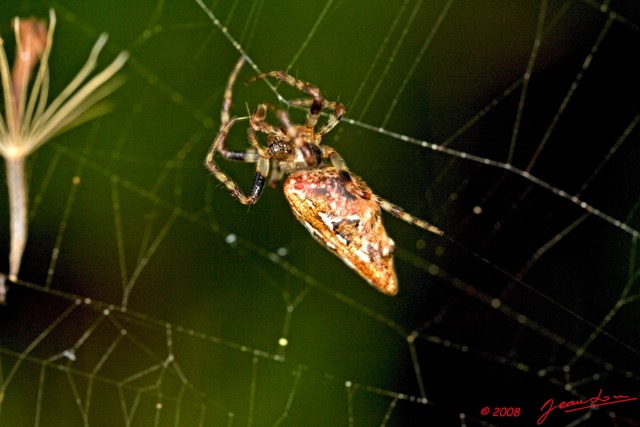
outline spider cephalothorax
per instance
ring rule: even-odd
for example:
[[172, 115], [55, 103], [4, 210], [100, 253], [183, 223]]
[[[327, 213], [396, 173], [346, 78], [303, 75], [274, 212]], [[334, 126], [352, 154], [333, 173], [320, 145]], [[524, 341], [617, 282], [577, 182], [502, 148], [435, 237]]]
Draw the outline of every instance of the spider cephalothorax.
[[[443, 234], [438, 228], [407, 213], [401, 208], [375, 195], [362, 179], [350, 172], [341, 156], [332, 148], [322, 143], [322, 138], [337, 125], [346, 111], [341, 103], [325, 100], [317, 87], [279, 71], [263, 73], [249, 79], [249, 83], [271, 76], [311, 96], [311, 98], [288, 101], [289, 106], [308, 108], [306, 120], [302, 125], [292, 123], [287, 112], [273, 104], [261, 103], [249, 118], [248, 139], [252, 147], [245, 151], [227, 150], [226, 143], [230, 128], [240, 119], [229, 116], [233, 85], [245, 60], [241, 57], [230, 76], [226, 88], [221, 116], [221, 130], [212, 143], [204, 163], [215, 177], [226, 186], [234, 197], [244, 204], [249, 205], [256, 203], [267, 183], [272, 187], [277, 186], [285, 174], [289, 174], [284, 186], [285, 195], [296, 217], [320, 243], [338, 256], [373, 286], [385, 294], [396, 295], [398, 288], [393, 262], [394, 242], [388, 236], [383, 226], [380, 212], [381, 208], [400, 219], [437, 234]], [[217, 153], [225, 159], [256, 163], [256, 171], [248, 196], [213, 160]], [[277, 127], [266, 122], [267, 112], [273, 112], [280, 122]], [[317, 129], [319, 116], [324, 109], [329, 112], [327, 121]], [[257, 133], [266, 134], [266, 146], [259, 145]]]

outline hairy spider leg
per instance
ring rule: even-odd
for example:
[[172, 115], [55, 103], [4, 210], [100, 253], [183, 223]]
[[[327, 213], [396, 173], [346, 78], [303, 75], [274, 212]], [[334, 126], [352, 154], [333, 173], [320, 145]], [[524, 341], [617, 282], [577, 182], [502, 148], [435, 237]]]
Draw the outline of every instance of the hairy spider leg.
[[[317, 139], [319, 139], [330, 131], [339, 123], [346, 111], [344, 106], [338, 102], [324, 100], [322, 109], [326, 109], [334, 112], [329, 115], [327, 122], [316, 134]], [[296, 99], [288, 102], [289, 106], [300, 107], [309, 107], [313, 101], [313, 99]]]
[[227, 124], [231, 118], [229, 113], [232, 104], [232, 100], [233, 88], [238, 75], [242, 67], [245, 62], [244, 56], [241, 56], [234, 67], [234, 68], [229, 76], [225, 90], [223, 100], [223, 104], [221, 112], [221, 119], [220, 132]]
[[[228, 79], [224, 94], [220, 120], [220, 132], [223, 131], [231, 120], [230, 111], [232, 103], [233, 88], [238, 75], [245, 61], [244, 56], [241, 56], [234, 67]], [[255, 150], [251, 149], [244, 151], [239, 151], [229, 150], [226, 145], [226, 137], [219, 142], [216, 151], [226, 160], [240, 161], [252, 163], [257, 163], [259, 158], [258, 154]]]
[[384, 210], [399, 219], [413, 225], [440, 236], [444, 235], [444, 232], [437, 227], [431, 224], [426, 221], [406, 212], [403, 208], [388, 201], [374, 194], [373, 193], [371, 199], [376, 203]]
[[[245, 61], [245, 57], [241, 55], [228, 79], [224, 94], [221, 112], [221, 121], [220, 132], [214, 140], [205, 159], [205, 165], [216, 178], [227, 187], [233, 197], [245, 205], [255, 204], [263, 191], [269, 170], [269, 161], [260, 157], [260, 148], [255, 138], [250, 140], [254, 148], [244, 151], [236, 151], [227, 149], [226, 142], [230, 129], [239, 118], [229, 116], [232, 103], [233, 88], [238, 75]], [[224, 159], [252, 163], [256, 163], [256, 170], [251, 188], [247, 197], [239, 186], [226, 173], [222, 171], [214, 160], [216, 152], [220, 154]]]
[[224, 143], [228, 135], [230, 128], [235, 124], [238, 119], [233, 116], [214, 140], [209, 150], [205, 159], [205, 165], [214, 176], [218, 180], [227, 187], [233, 197], [237, 199], [240, 203], [247, 205], [255, 204], [261, 195], [265, 185], [267, 175], [269, 174], [269, 159], [260, 157], [257, 152], [233, 152], [240, 156], [247, 156], [245, 157], [236, 159], [256, 163], [256, 170], [251, 188], [248, 196], [244, 194], [240, 187], [223, 171], [219, 167], [214, 159], [216, 152], [219, 152], [219, 146]]
[[260, 103], [250, 118], [250, 123], [249, 136], [252, 143], [260, 152], [264, 154], [264, 150], [260, 147], [255, 138], [255, 132], [261, 132], [270, 135], [280, 134], [281, 132], [266, 121], [267, 110], [279, 111], [276, 106], [268, 103]]
[[315, 86], [311, 84], [295, 78], [284, 72], [277, 70], [259, 74], [249, 79], [246, 83], [251, 83], [264, 78], [271, 77], [275, 78], [295, 88], [312, 96], [313, 98], [310, 105], [310, 110], [307, 116], [306, 127], [313, 128], [317, 123], [324, 100], [319, 89]]

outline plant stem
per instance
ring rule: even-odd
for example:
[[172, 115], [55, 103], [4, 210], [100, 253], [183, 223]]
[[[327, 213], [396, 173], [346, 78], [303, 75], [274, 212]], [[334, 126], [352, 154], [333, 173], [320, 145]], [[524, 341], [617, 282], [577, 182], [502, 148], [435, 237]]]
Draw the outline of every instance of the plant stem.
[[19, 271], [22, 257], [25, 248], [27, 236], [27, 215], [28, 205], [27, 186], [25, 174], [25, 157], [6, 158], [6, 169], [10, 211], [10, 246], [9, 269], [9, 279], [13, 281], [17, 280], [17, 276]]

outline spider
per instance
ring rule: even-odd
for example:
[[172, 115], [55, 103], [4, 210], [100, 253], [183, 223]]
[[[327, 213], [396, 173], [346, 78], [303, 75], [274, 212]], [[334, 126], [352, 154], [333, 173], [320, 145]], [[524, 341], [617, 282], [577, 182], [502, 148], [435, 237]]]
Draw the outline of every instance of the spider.
[[[221, 114], [221, 127], [206, 156], [205, 165], [241, 204], [251, 205], [257, 202], [266, 185], [275, 188], [287, 173], [287, 178], [283, 186], [285, 195], [294, 214], [316, 240], [339, 257], [369, 283], [384, 294], [395, 295], [398, 291], [397, 278], [393, 264], [394, 242], [387, 234], [382, 223], [381, 209], [402, 220], [436, 234], [443, 235], [441, 230], [425, 221], [405, 212], [402, 208], [377, 196], [360, 177], [350, 172], [345, 162], [336, 150], [322, 143], [322, 138], [338, 124], [345, 113], [342, 103], [325, 100], [317, 87], [279, 71], [261, 73], [249, 79], [248, 83], [271, 77], [302, 91], [312, 97], [288, 101], [288, 106], [308, 108], [305, 124], [294, 124], [286, 111], [271, 103], [261, 103], [249, 118], [230, 117], [233, 86], [244, 62], [242, 56], [228, 78]], [[217, 153], [226, 160], [256, 163], [256, 170], [250, 190], [246, 195], [236, 182], [220, 169], [214, 159]], [[245, 151], [234, 151], [227, 148], [226, 143], [230, 129], [237, 121], [249, 119], [247, 134], [251, 148]], [[273, 113], [280, 123], [277, 127], [266, 121], [268, 111]], [[323, 126], [318, 125], [320, 115], [323, 110], [330, 112]], [[266, 134], [266, 146], [260, 145], [257, 133]]]

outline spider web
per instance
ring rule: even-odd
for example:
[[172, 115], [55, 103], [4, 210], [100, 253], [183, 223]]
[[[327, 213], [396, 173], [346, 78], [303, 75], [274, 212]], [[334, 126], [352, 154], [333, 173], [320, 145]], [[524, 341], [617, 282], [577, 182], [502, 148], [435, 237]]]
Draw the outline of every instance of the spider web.
[[[640, 12], [632, 2], [600, 1], [392, 2], [166, 2], [157, 0], [140, 2], [19, 2], [0, 5], [2, 37], [10, 41], [10, 16], [46, 15], [49, 7], [55, 8], [59, 19], [51, 61], [53, 94], [70, 78], [101, 31], [110, 32], [109, 54], [129, 50], [125, 86], [112, 96], [114, 112], [57, 138], [30, 158], [30, 231], [18, 283], [10, 284], [7, 306], [0, 308], [0, 425], [204, 425], [535, 425], [544, 403], [585, 400], [598, 395], [640, 397], [638, 313], [638, 159]], [[346, 103], [347, 117], [325, 139], [378, 194], [445, 230], [446, 237], [434, 236], [386, 215], [385, 222], [397, 245], [398, 297], [380, 295], [307, 234], [290, 212], [280, 190], [268, 191], [250, 210], [236, 202], [201, 164], [217, 128], [226, 77], [241, 54], [248, 55], [241, 81], [260, 71], [281, 69], [319, 86], [328, 99]], [[629, 401], [569, 412], [553, 410], [546, 425], [639, 425], [640, 403]], [[300, 94], [281, 84], [235, 85], [233, 113], [244, 116], [260, 102], [299, 98]], [[253, 166], [224, 162], [222, 166], [247, 189]], [[0, 271], [7, 273], [8, 234], [1, 233]], [[246, 146], [240, 123], [230, 134], [234, 150]], [[0, 193], [0, 223], [9, 224], [5, 186]], [[290, 111], [298, 122], [305, 112]]]

